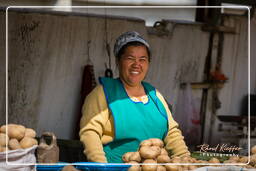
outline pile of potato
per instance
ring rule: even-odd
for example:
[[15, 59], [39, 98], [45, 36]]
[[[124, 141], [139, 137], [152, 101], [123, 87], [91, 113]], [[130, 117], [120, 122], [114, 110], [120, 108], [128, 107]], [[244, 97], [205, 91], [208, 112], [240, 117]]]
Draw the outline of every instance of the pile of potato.
[[[153, 138], [151, 139], [145, 140], [141, 142], [140, 146], [138, 151], [125, 153], [122, 158], [125, 163], [136, 164], [140, 163], [147, 164], [151, 164], [164, 163], [162, 164], [171, 163], [189, 163], [197, 161], [195, 159], [188, 156], [182, 157], [175, 157], [171, 159], [168, 155], [168, 152], [165, 150], [163, 141], [159, 139]], [[192, 170], [198, 167], [195, 166], [191, 166], [193, 165], [188, 166], [162, 165], [134, 165], [130, 167], [128, 171], [173, 171], [188, 170]]]
[[[179, 171], [194, 170], [200, 167], [208, 166], [206, 165], [166, 165], [168, 163], [207, 163], [216, 164], [221, 163], [218, 158], [214, 157], [207, 161], [203, 160], [198, 160], [190, 156], [176, 157], [171, 158], [168, 156], [168, 152], [167, 152], [164, 147], [164, 143], [159, 139], [154, 138], [142, 141], [138, 150], [139, 151], [133, 152], [128, 152], [124, 154], [122, 158], [125, 163], [136, 164], [131, 166], [128, 170], [129, 171]], [[248, 161], [248, 157], [244, 156], [239, 157], [237, 156], [232, 156], [227, 160], [222, 163], [234, 163], [234, 165], [236, 165], [235, 163], [247, 163]], [[252, 155], [251, 156], [250, 164], [245, 166], [242, 166], [238, 165], [238, 167], [251, 168], [256, 168], [256, 146], [253, 146], [251, 150]], [[161, 163], [164, 165], [140, 165], [137, 163], [141, 163], [146, 164], [146, 163], [153, 164]], [[216, 167], [220, 167], [224, 165], [215, 165]]]
[[[26, 128], [22, 125], [14, 124], [8, 124], [8, 125], [4, 125], [0, 127], [0, 152], [4, 152], [9, 150], [24, 149], [31, 147], [34, 145], [38, 145], [38, 143], [36, 139], [35, 140], [36, 135], [36, 133], [34, 130], [30, 128]], [[8, 134], [6, 131], [6, 126], [8, 127]], [[7, 142], [6, 140], [7, 138]]]

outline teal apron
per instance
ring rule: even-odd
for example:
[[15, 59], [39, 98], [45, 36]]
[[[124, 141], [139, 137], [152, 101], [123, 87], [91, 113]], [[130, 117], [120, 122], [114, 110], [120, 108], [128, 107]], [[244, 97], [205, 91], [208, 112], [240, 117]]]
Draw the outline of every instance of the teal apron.
[[146, 139], [153, 138], [158, 138], [163, 140], [167, 133], [168, 129], [168, 120], [166, 111], [163, 105], [156, 95], [156, 91], [154, 87], [149, 84], [145, 82], [141, 82], [149, 99], [147, 103], [137, 102], [132, 101], [127, 94], [125, 89], [120, 79], [104, 78], [100, 78], [100, 82], [103, 86], [104, 91], [108, 105], [109, 109], [111, 110], [114, 121], [114, 131], [115, 129], [114, 141], [107, 144], [103, 147], [108, 163], [122, 163], [122, 155], [127, 152], [137, 151], [139, 146], [140, 142]]

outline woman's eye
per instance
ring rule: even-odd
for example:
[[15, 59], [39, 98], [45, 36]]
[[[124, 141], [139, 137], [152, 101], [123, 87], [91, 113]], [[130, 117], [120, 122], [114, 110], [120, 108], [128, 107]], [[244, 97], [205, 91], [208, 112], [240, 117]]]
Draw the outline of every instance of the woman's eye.
[[148, 59], [144, 58], [140, 58], [140, 61], [144, 62], [145, 61]]
[[127, 57], [128, 60], [134, 60], [134, 58], [132, 57]]

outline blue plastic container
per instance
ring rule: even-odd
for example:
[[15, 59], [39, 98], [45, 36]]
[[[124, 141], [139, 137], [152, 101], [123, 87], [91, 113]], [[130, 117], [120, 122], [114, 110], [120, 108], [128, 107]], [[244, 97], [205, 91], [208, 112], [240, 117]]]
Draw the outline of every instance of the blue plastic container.
[[125, 164], [118, 164], [112, 163], [114, 164], [106, 163], [102, 163], [86, 162], [78, 162], [73, 164], [77, 167], [76, 168], [82, 171], [127, 171], [128, 169], [131, 165]]
[[37, 171], [61, 171], [63, 167], [67, 165], [69, 163], [56, 163], [58, 164], [50, 165], [37, 165], [36, 167]]

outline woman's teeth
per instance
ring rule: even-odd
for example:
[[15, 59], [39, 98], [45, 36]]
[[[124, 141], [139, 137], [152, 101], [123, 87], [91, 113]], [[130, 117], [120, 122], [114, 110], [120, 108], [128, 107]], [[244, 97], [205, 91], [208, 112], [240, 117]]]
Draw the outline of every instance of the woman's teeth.
[[133, 71], [130, 73], [135, 74], [139, 74], [139, 72]]

